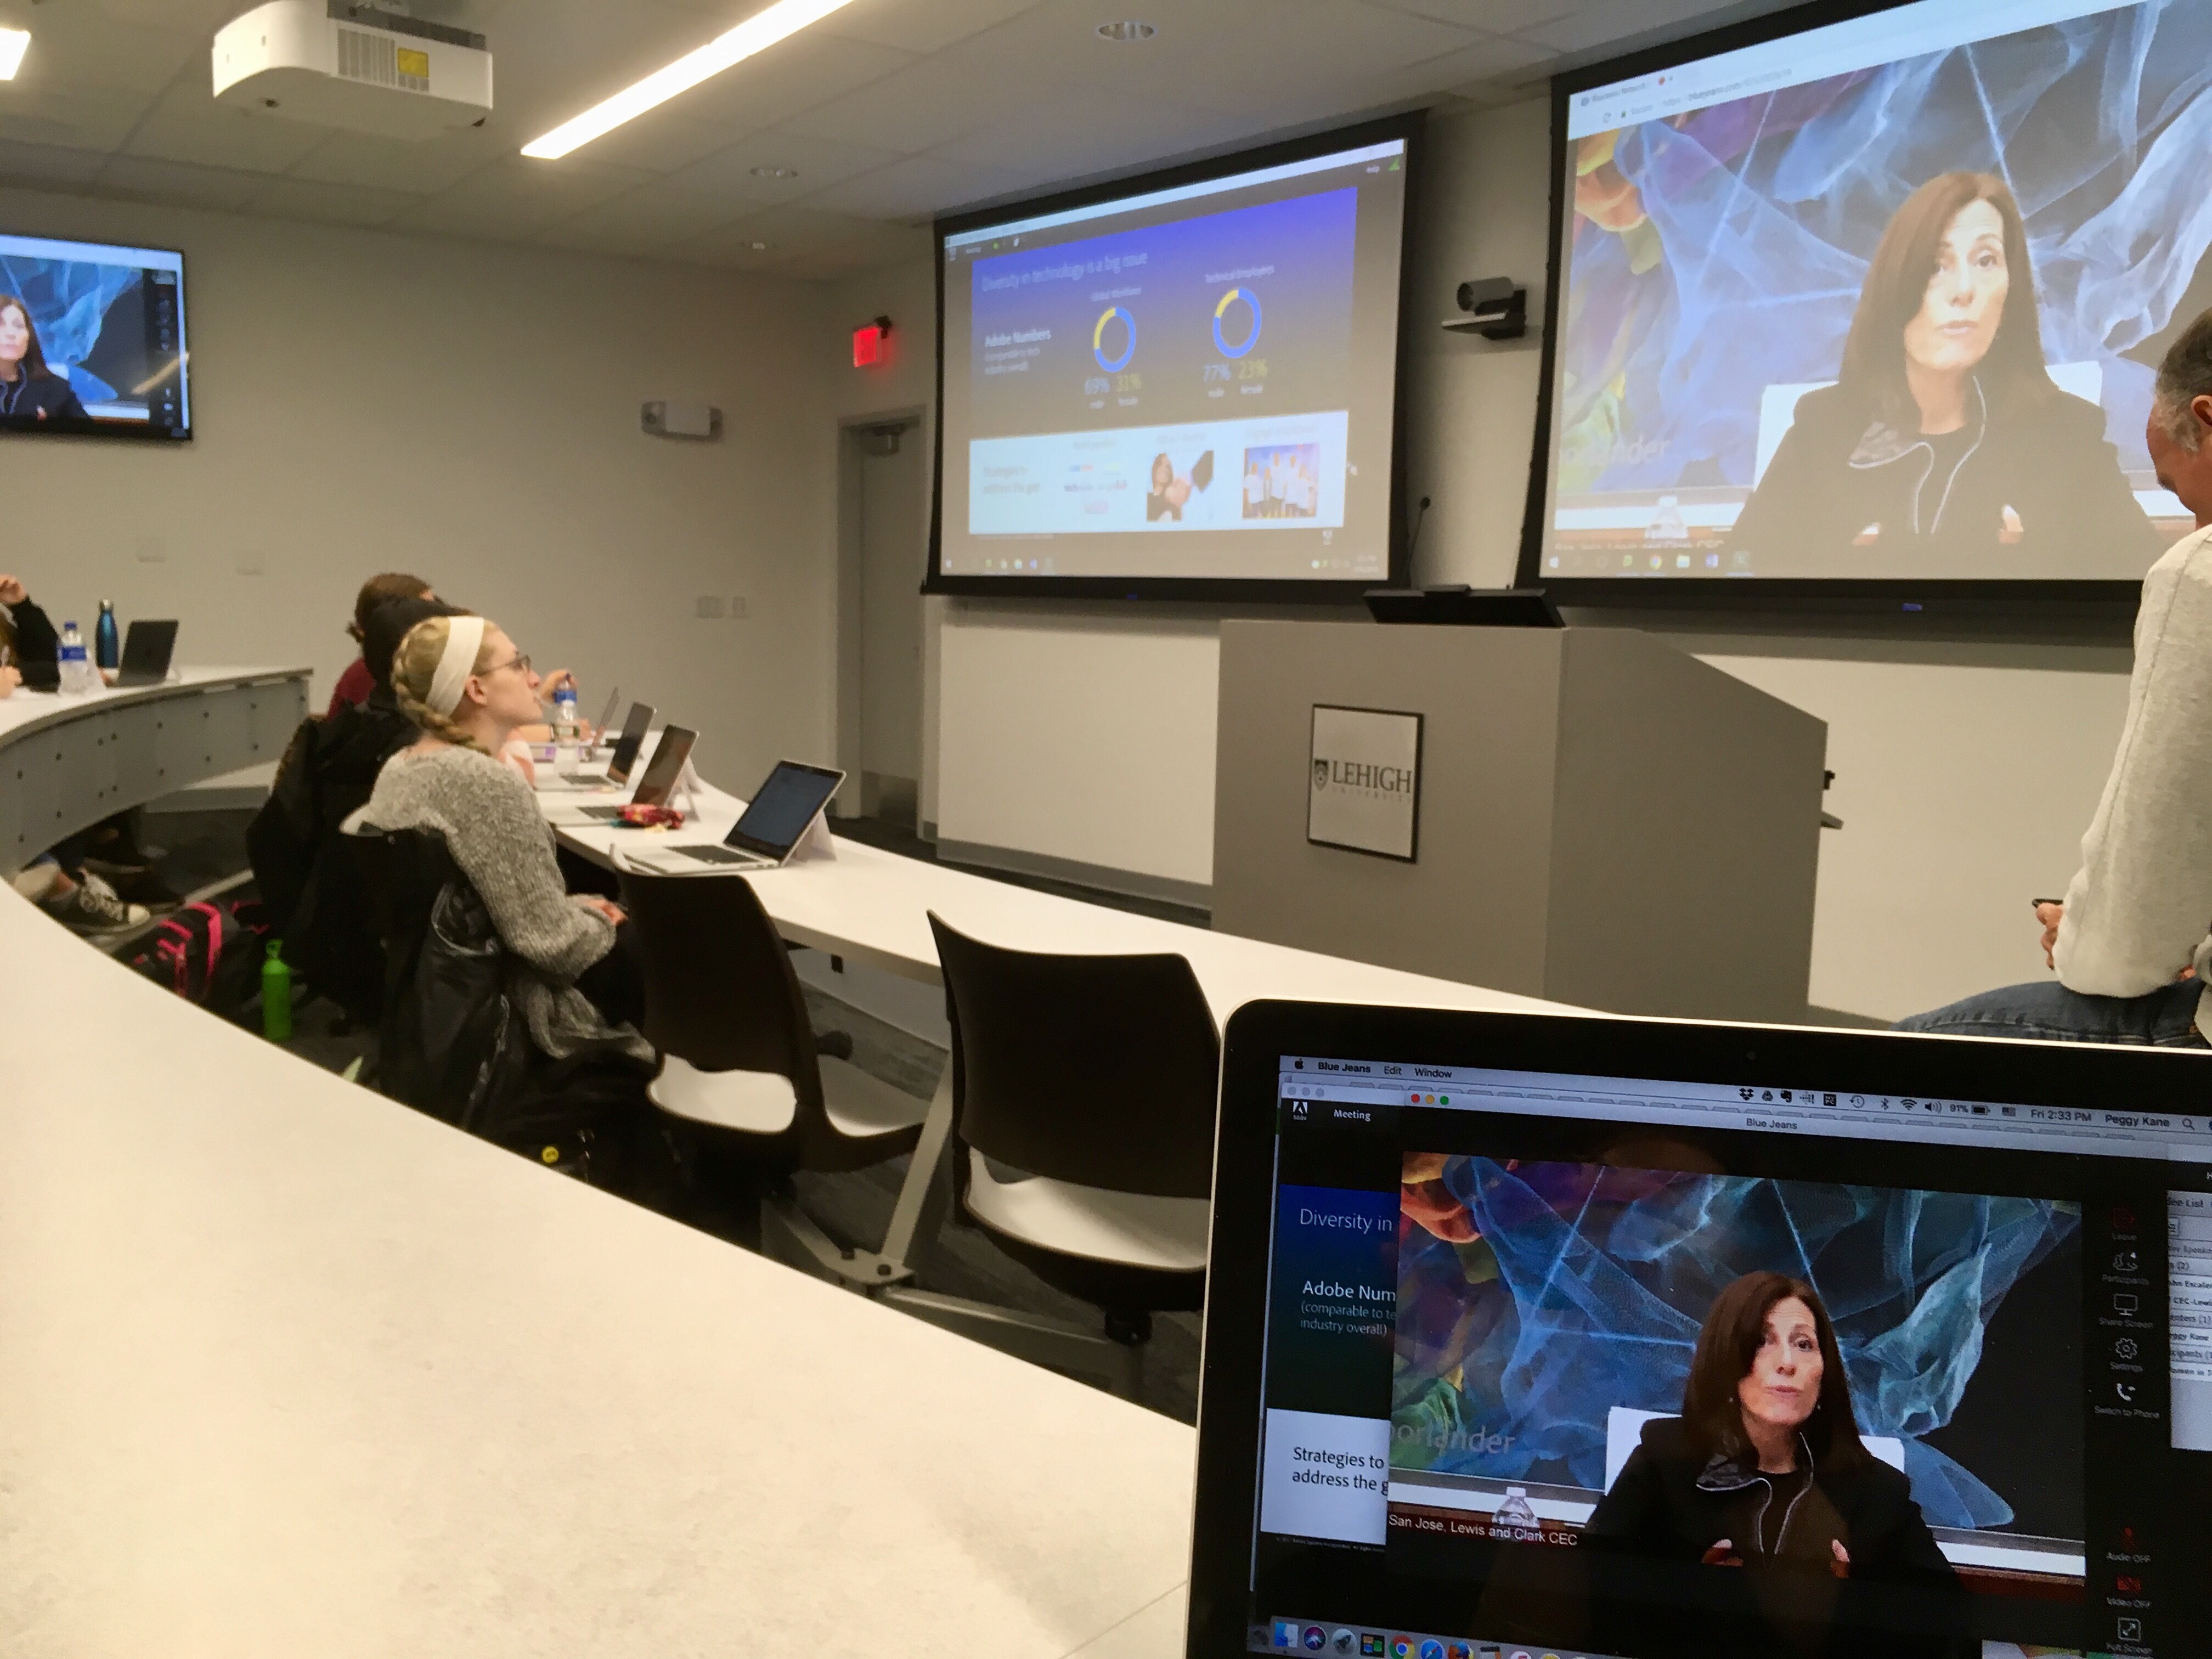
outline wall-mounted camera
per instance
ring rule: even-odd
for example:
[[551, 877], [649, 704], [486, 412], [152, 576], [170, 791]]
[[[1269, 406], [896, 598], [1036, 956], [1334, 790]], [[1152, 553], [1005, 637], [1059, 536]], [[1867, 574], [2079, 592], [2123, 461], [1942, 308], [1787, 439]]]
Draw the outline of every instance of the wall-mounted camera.
[[1527, 290], [1505, 276], [1461, 283], [1456, 291], [1456, 301], [1465, 316], [1444, 319], [1442, 327], [1449, 331], [1478, 333], [1488, 340], [1501, 341], [1522, 337], [1527, 332]]

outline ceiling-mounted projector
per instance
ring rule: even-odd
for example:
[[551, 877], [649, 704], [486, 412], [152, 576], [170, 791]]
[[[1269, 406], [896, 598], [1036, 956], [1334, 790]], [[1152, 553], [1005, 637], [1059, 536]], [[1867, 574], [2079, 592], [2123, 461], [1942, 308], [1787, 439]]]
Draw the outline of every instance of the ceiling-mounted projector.
[[268, 0], [219, 30], [213, 41], [213, 88], [217, 102], [322, 126], [421, 140], [481, 123], [492, 109], [492, 61], [484, 36], [357, 0]]

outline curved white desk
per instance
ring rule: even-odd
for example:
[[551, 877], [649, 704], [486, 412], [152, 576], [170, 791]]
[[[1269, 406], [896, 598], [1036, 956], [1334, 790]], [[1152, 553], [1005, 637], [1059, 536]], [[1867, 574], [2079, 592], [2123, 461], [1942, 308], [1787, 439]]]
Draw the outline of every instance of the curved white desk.
[[0, 702], [0, 872], [13, 872], [51, 846], [110, 815], [212, 777], [278, 759], [306, 710], [308, 668], [189, 668], [163, 684], [69, 696], [18, 690]]
[[0, 1098], [0, 1618], [9, 1659], [234, 1659], [244, 1653], [352, 1659], [908, 1653], [963, 1659], [1164, 1658], [1180, 1650], [1194, 1437], [1184, 1425], [839, 1291], [538, 1168], [295, 1060], [144, 982], [0, 889], [0, 1001], [9, 1030]]

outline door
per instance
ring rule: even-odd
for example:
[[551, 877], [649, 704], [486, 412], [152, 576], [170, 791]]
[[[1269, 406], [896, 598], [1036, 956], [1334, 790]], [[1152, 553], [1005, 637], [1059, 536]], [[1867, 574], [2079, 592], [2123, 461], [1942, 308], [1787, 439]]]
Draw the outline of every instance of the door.
[[918, 422], [908, 421], [851, 428], [851, 441], [858, 447], [859, 679], [860, 793], [862, 813], [915, 828], [921, 755], [923, 616], [920, 588], [926, 574], [924, 448]]

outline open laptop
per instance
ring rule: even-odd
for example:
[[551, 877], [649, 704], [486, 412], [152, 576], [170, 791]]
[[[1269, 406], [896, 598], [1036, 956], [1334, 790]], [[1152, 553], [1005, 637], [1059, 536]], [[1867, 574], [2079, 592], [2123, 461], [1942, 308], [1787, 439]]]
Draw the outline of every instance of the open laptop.
[[[625, 784], [655, 714], [654, 706], [641, 702], [632, 703], [604, 773], [579, 771], [562, 774], [562, 781], [580, 787]], [[599, 729], [604, 733], [605, 718], [611, 718], [611, 703]]]
[[630, 855], [632, 861], [664, 872], [680, 872], [686, 863], [753, 869], [775, 868], [789, 860], [845, 779], [841, 770], [780, 760], [756, 792], [722, 844], [664, 847]]
[[[630, 805], [665, 805], [696, 743], [696, 732], [672, 725], [664, 729], [661, 738], [632, 795]], [[620, 818], [623, 807], [616, 805], [592, 805], [566, 808], [590, 819], [611, 823]]]
[[133, 620], [129, 625], [121, 653], [116, 684], [119, 687], [149, 686], [165, 682], [170, 671], [179, 626], [177, 620]]
[[[1225, 1039], [1204, 1349], [1188, 1652], [1442, 1659], [1670, 1659], [1745, 1655], [2206, 1654], [2212, 1619], [2202, 1565], [2212, 1547], [2212, 1066], [2203, 1053], [1663, 1022], [1252, 1003], [1231, 1018]], [[1746, 1426], [1752, 1407], [1796, 1468], [1769, 1474]], [[1803, 1282], [1822, 1306], [1832, 1347], [1808, 1306], [1759, 1273]]]

